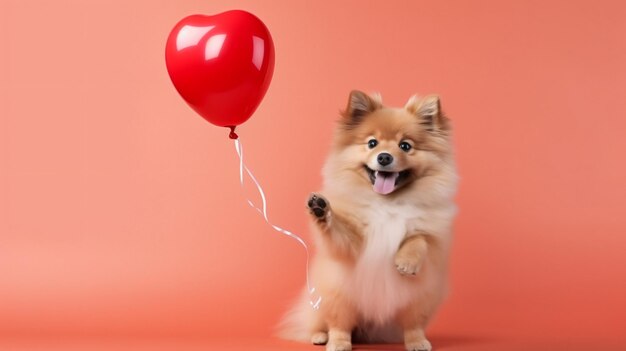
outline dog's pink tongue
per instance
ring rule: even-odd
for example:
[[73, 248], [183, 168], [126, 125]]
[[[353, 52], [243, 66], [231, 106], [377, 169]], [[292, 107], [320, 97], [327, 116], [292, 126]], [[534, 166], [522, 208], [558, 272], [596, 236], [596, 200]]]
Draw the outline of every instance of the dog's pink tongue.
[[391, 173], [387, 173], [384, 175], [377, 171], [375, 176], [376, 176], [374, 184], [374, 191], [381, 194], [385, 195], [391, 193], [395, 188], [395, 182], [399, 174], [399, 173], [395, 172]]

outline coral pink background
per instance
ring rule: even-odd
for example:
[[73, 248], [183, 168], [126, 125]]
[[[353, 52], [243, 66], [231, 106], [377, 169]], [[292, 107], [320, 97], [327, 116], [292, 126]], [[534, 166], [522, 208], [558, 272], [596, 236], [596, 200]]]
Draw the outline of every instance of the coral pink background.
[[320, 185], [320, 169], [330, 141], [333, 124], [351, 89], [381, 92], [388, 105], [402, 105], [412, 93], [438, 93], [454, 125], [461, 181], [456, 238], [452, 261], [453, 292], [429, 330], [436, 348], [441, 350], [626, 349], [626, 162], [626, 5], [619, 1], [246, 1], [1, 1], [0, 11], [0, 349], [289, 349], [320, 350], [271, 339], [272, 326], [303, 284], [304, 252], [295, 242], [271, 230], [246, 203], [239, 187], [236, 155], [226, 130], [209, 125], [186, 106], [169, 81], [164, 64], [164, 44], [170, 29], [181, 18], [192, 13], [216, 13], [239, 7], [258, 15], [269, 27], [276, 45], [276, 69], [270, 90], [254, 117], [239, 129], [250, 165], [269, 195], [271, 217], [276, 223], [308, 237], [303, 199]]

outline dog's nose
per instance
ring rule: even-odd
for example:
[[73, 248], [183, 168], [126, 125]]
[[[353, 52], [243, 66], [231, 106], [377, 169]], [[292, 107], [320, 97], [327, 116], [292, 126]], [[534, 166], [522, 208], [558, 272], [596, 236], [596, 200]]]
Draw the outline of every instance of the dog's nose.
[[385, 166], [386, 166], [392, 163], [393, 161], [393, 156], [388, 153], [381, 153], [377, 156], [377, 160], [380, 165]]

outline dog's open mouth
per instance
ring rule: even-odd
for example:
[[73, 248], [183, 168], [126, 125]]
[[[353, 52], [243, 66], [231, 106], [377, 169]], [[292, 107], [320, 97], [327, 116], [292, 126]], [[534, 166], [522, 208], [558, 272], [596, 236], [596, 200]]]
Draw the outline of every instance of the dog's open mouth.
[[410, 170], [404, 170], [399, 172], [377, 171], [373, 170], [366, 166], [365, 167], [366, 171], [373, 186], [373, 190], [378, 193], [385, 195], [389, 194], [402, 185], [408, 178], [410, 174]]

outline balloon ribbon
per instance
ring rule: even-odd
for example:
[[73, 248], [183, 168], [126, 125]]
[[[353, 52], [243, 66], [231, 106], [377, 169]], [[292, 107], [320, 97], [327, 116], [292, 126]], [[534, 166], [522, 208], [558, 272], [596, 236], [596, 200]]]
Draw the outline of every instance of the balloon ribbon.
[[309, 249], [306, 243], [302, 238], [290, 231], [273, 224], [269, 220], [267, 212], [267, 203], [265, 194], [261, 186], [253, 174], [243, 161], [243, 148], [240, 139], [234, 139], [235, 148], [239, 158], [239, 175], [242, 191], [244, 188], [244, 169], [245, 172], [255, 185], [262, 201], [262, 208], [257, 207], [247, 196], [246, 199], [250, 206], [259, 212], [270, 227], [279, 232], [297, 241], [305, 249], [306, 255], [306, 279], [307, 289], [310, 295], [310, 304], [314, 309], [318, 309], [322, 299], [320, 295], [314, 300], [315, 287], [312, 287], [310, 283], [309, 270], [309, 264], [310, 256]]

